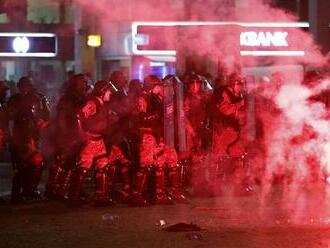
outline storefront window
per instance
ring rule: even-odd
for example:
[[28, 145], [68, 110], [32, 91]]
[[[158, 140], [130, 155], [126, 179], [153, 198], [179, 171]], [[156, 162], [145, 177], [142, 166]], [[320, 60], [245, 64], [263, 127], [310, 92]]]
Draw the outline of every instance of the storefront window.
[[73, 24], [74, 22], [74, 10], [73, 5], [68, 4], [66, 5], [65, 6], [65, 23], [69, 24]]
[[0, 24], [3, 23], [7, 23], [8, 21], [8, 19], [7, 14], [3, 13], [1, 14], [0, 15]]
[[60, 10], [59, 5], [60, 4], [55, 1], [49, 0], [28, 0], [27, 19], [33, 23], [41, 23], [50, 24], [59, 23], [60, 17]]

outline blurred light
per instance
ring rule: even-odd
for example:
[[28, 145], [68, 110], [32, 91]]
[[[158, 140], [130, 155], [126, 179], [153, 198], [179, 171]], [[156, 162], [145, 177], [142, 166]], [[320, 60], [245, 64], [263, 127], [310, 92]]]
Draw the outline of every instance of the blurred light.
[[167, 73], [167, 69], [165, 65], [163, 66], [162, 67], [162, 78], [166, 78], [165, 77]]
[[144, 76], [143, 69], [144, 71], [144, 67], [143, 64], [140, 64], [138, 70], [138, 79], [142, 81], [143, 81]]
[[151, 67], [158, 67], [165, 66], [165, 63], [163, 62], [155, 62], [151, 61], [150, 64]]
[[174, 62], [172, 63], [176, 62], [176, 57], [174, 56], [145, 56], [149, 59], [153, 61], [164, 62]]
[[330, 177], [327, 177], [326, 180], [327, 183], [330, 184]]
[[240, 51], [241, 56], [304, 56], [305, 54], [305, 52], [303, 51]]
[[136, 34], [136, 35], [134, 39], [134, 43], [135, 41], [136, 45], [149, 45], [149, 35], [145, 34]]
[[0, 57], [55, 57], [56, 55], [56, 53], [44, 53], [46, 52], [40, 53], [14, 53], [0, 52]]
[[91, 47], [100, 47], [101, 45], [101, 35], [88, 35], [87, 40], [87, 45]]
[[27, 37], [16, 37], [13, 41], [12, 47], [13, 45], [13, 50], [17, 53], [27, 53], [30, 47], [30, 43]]
[[6, 32], [8, 33], [0, 33], [0, 37], [17, 37], [21, 36], [26, 37], [55, 37], [56, 35], [52, 33], [10, 33]]
[[175, 22], [133, 22], [131, 27], [137, 29], [138, 26], [199, 26], [216, 25], [214, 26], [220, 25], [224, 26], [229, 25], [234, 25], [246, 27], [292, 27], [309, 28], [309, 23], [307, 22], [221, 22], [213, 21], [215, 22], [199, 21], [179, 21]]

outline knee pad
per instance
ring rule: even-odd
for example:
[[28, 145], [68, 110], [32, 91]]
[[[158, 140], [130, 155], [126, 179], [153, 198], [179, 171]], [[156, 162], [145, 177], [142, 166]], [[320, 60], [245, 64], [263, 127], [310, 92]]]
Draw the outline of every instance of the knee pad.
[[152, 165], [147, 165], [149, 166], [146, 166], [139, 168], [138, 173], [144, 174], [149, 173], [150, 173], [153, 167]]
[[165, 168], [162, 166], [158, 166], [155, 168], [156, 174], [163, 173], [165, 172]]
[[127, 167], [122, 167], [121, 169], [121, 173], [128, 173], [129, 172], [129, 168]]
[[106, 169], [108, 171], [115, 171], [117, 169], [117, 165], [115, 164], [110, 164], [103, 169]]
[[39, 168], [43, 166], [44, 159], [43, 158], [39, 153], [37, 153], [33, 155], [30, 160], [33, 165]]
[[108, 169], [108, 167], [103, 167], [105, 168], [98, 169], [97, 168], [96, 173], [102, 173], [100, 174], [107, 173]]
[[88, 171], [89, 170], [82, 167], [77, 167], [71, 171], [75, 174], [76, 173], [83, 174], [87, 174]]

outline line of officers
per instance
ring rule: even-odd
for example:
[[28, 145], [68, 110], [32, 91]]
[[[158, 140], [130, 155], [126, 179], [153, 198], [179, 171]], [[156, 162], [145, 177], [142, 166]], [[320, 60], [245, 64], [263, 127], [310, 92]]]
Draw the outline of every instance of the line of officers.
[[[221, 191], [216, 178], [224, 169], [223, 158], [237, 158], [240, 164], [245, 153], [241, 140], [240, 132], [245, 116], [246, 99], [243, 93], [243, 83], [237, 74], [232, 75], [226, 86], [216, 88], [213, 92], [205, 90], [209, 86], [201, 76], [191, 73], [184, 78], [185, 86], [185, 95], [183, 99], [186, 151], [180, 154], [176, 146], [167, 146], [164, 140], [164, 101], [166, 97], [164, 89], [164, 81], [171, 80], [174, 85], [180, 82], [177, 76], [169, 75], [162, 80], [156, 76], [147, 76], [142, 84], [139, 80], [133, 80], [128, 84], [123, 73], [116, 71], [112, 73], [109, 81], [99, 80], [91, 87], [85, 74], [74, 74], [64, 85], [56, 107], [56, 117], [51, 121], [49, 106], [46, 97], [37, 91], [30, 77], [22, 77], [17, 84], [19, 92], [5, 101], [8, 88], [4, 82], [0, 82], [0, 137], [1, 147], [8, 144], [14, 171], [12, 185], [11, 202], [17, 203], [40, 198], [40, 193], [37, 189], [40, 182], [45, 160], [40, 151], [40, 135], [43, 129], [52, 129], [54, 134], [52, 141], [55, 145], [55, 162], [50, 171], [44, 196], [51, 199], [66, 200], [71, 206], [79, 206], [87, 201], [84, 189], [84, 182], [89, 171], [95, 172], [95, 194], [93, 200], [96, 206], [112, 205], [115, 199], [137, 206], [145, 206], [150, 203], [161, 204], [187, 203], [187, 188], [193, 187], [195, 193], [216, 192]], [[245, 187], [245, 173], [239, 176], [237, 185]], [[216, 162], [204, 160], [211, 151]], [[117, 188], [119, 179], [121, 187]]]

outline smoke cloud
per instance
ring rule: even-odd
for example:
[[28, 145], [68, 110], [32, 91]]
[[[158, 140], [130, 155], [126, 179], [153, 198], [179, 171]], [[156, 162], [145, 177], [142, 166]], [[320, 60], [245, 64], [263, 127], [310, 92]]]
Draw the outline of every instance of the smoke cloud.
[[[321, 181], [329, 174], [330, 166], [329, 162], [330, 128], [328, 111], [320, 101], [310, 101], [311, 97], [318, 94], [329, 87], [329, 81], [324, 79], [317, 82], [313, 86], [302, 84], [302, 70], [283, 73], [283, 80], [278, 88], [274, 88], [274, 85], [263, 85], [261, 96], [271, 102], [277, 114], [273, 115], [269, 113], [269, 109], [258, 113], [265, 127], [264, 147], [265, 155], [265, 173], [263, 181], [263, 193], [264, 198], [268, 195], [275, 175], [285, 174], [290, 175], [285, 190], [285, 201], [289, 210], [294, 210], [297, 223], [306, 215], [308, 198], [302, 198], [300, 188], [304, 185], [311, 184], [312, 180]], [[83, 0], [77, 0], [89, 13], [99, 17], [99, 21], [103, 23], [139, 21], [175, 21], [179, 20], [202, 21], [270, 22], [290, 22], [299, 21], [296, 16], [281, 9], [275, 8], [261, 0], [252, 0], [234, 9], [233, 1], [217, 0], [174, 1], [164, 0], [135, 1], [131, 0], [101, 0], [97, 1]], [[181, 54], [193, 54], [209, 59], [216, 69], [219, 61], [227, 72], [232, 72], [236, 67], [257, 66], [265, 63], [269, 68], [267, 74], [269, 75], [277, 71], [276, 66], [287, 65], [307, 65], [315, 67], [321, 67], [325, 65], [326, 60], [315, 43], [311, 34], [299, 28], [290, 28], [290, 45], [301, 51], [305, 51], [306, 56], [271, 57], [267, 59], [254, 57], [242, 58], [239, 52], [240, 48], [237, 37], [242, 28], [234, 25], [226, 28], [210, 27], [192, 27], [185, 29], [179, 36], [167, 37], [165, 39], [173, 40]], [[184, 4], [188, 5], [188, 10], [183, 8]], [[265, 207], [261, 203], [261, 208]]]

